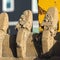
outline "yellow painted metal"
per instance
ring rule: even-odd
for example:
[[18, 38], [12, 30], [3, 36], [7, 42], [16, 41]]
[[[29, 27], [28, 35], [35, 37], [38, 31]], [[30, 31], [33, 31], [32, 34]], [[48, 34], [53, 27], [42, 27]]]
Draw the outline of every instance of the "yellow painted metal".
[[[58, 9], [59, 15], [59, 23], [58, 27], [59, 25], [58, 32], [60, 32], [60, 0], [38, 0], [38, 6], [42, 8], [43, 10], [47, 11], [49, 7], [56, 7]], [[44, 18], [45, 14], [40, 14], [39, 12], [38, 17], [39, 23], [41, 24]], [[40, 26], [40, 28], [40, 33], [42, 30]]]

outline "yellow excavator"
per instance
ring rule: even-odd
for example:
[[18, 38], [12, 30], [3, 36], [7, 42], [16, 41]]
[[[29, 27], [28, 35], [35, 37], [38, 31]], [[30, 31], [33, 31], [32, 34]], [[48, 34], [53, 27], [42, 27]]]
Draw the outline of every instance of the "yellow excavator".
[[[38, 14], [39, 26], [41, 24], [47, 11], [48, 9], [48, 8], [52, 7], [56, 7], [58, 9], [59, 17], [58, 28], [58, 32], [60, 32], [60, 0], [38, 0]], [[39, 28], [40, 32], [43, 31], [43, 30], [40, 26]]]

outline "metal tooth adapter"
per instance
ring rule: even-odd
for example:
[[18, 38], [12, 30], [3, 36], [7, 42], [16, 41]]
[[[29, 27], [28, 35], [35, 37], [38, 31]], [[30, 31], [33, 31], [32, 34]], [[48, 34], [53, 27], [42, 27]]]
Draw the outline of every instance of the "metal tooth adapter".
[[53, 44], [54, 40], [55, 35], [56, 37], [57, 30], [58, 18], [58, 11], [56, 7], [52, 7], [50, 8], [49, 8], [43, 21], [42, 26], [44, 26], [42, 37], [42, 46], [43, 52], [44, 54], [50, 51], [50, 50], [53, 46], [54, 42]]
[[32, 12], [29, 10], [25, 10], [27, 11], [24, 11], [19, 20], [16, 26], [16, 27], [18, 30], [16, 42], [17, 42], [17, 46], [20, 46], [18, 47], [17, 48], [17, 53], [18, 57], [22, 57], [25, 58], [26, 56], [26, 45], [27, 39], [28, 39], [31, 32], [32, 25], [33, 19]]
[[3, 42], [7, 34], [7, 30], [9, 26], [8, 24], [9, 24], [8, 14], [6, 13], [1, 13], [0, 16], [0, 57], [2, 57], [3, 51], [2, 52], [3, 46]]

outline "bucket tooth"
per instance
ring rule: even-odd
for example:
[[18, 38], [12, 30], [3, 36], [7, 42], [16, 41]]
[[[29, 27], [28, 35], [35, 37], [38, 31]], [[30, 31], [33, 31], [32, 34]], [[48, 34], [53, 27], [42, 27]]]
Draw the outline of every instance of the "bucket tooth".
[[52, 48], [54, 44], [54, 37], [56, 36], [57, 30], [58, 18], [58, 11], [56, 7], [53, 7], [49, 8], [46, 14], [41, 26], [45, 27], [43, 29], [42, 42], [42, 46], [43, 54], [48, 53]]

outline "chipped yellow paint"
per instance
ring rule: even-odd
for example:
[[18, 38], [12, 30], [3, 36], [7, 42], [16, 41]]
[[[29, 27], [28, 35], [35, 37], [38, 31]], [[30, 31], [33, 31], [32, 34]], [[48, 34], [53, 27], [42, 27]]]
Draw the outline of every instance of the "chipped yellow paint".
[[[42, 8], [43, 10], [47, 11], [49, 7], [56, 7], [58, 9], [59, 15], [59, 23], [58, 27], [59, 25], [58, 32], [60, 32], [60, 0], [38, 0], [38, 6]], [[38, 14], [38, 19], [40, 24], [41, 24], [44, 18], [45, 14]], [[40, 28], [40, 33], [42, 30], [40, 26]]]

